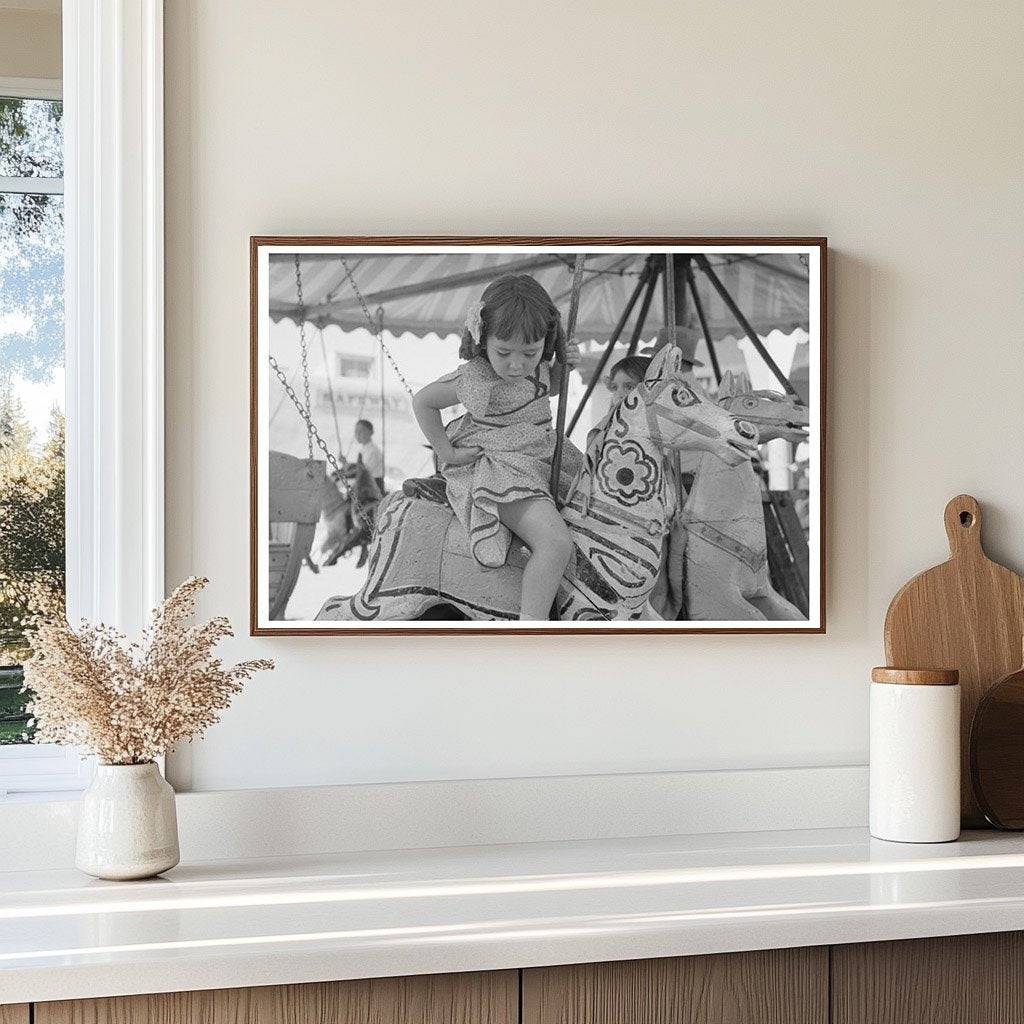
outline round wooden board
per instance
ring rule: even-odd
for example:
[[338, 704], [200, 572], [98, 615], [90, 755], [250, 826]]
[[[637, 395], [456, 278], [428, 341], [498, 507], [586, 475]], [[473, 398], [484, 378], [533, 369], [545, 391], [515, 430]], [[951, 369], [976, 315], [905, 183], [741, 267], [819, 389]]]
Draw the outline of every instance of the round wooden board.
[[970, 769], [974, 795], [987, 820], [996, 827], [1017, 830], [1024, 829], [1024, 667], [993, 685], [980, 700], [972, 725], [970, 737]]

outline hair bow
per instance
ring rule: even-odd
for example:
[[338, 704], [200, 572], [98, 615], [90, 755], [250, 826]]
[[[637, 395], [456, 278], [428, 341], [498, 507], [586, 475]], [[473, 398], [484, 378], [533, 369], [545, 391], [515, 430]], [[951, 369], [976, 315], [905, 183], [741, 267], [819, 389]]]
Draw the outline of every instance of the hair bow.
[[465, 322], [466, 328], [475, 342], [479, 344], [481, 339], [483, 323], [482, 318], [482, 314], [484, 307], [483, 301], [479, 301], [473, 305], [468, 310]]

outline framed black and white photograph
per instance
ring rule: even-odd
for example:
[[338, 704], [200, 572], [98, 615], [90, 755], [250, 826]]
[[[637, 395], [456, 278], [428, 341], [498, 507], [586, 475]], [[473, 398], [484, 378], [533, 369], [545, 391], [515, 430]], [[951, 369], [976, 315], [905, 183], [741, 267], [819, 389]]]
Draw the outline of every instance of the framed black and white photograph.
[[254, 635], [452, 632], [824, 632], [825, 240], [817, 238], [252, 238], [251, 243], [251, 627]]

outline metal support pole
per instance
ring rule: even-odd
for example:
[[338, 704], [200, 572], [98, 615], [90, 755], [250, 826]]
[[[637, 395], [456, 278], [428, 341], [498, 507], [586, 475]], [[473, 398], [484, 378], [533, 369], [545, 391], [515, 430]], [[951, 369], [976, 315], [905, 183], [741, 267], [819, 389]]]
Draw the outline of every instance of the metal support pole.
[[721, 384], [722, 378], [721, 369], [708, 326], [702, 303], [698, 294], [692, 266], [688, 266], [686, 276], [695, 309], [707, 347], [712, 368], [717, 384]]
[[[676, 263], [674, 254], [668, 253], [665, 260], [665, 319], [668, 330], [668, 344], [677, 345], [677, 318]], [[677, 506], [677, 513], [681, 513], [687, 497], [684, 490], [682, 476], [681, 451], [666, 449], [664, 453], [664, 465], [671, 468], [670, 473], [674, 476]], [[687, 267], [689, 262], [689, 257], [687, 257]]]
[[[556, 357], [560, 366], [559, 399], [556, 420], [555, 444], [550, 481], [551, 494], [557, 508], [561, 510], [561, 503], [558, 496], [558, 490], [564, 442], [569, 369], [563, 352]], [[579, 308], [580, 291], [582, 287], [585, 258], [584, 254], [577, 254], [575, 260], [572, 292], [565, 337], [565, 346], [573, 345]]]
[[[384, 349], [381, 345], [380, 356], [380, 408], [381, 430], [381, 478], [385, 479], [387, 460], [387, 433], [384, 374], [385, 368]], [[384, 327], [384, 307], [378, 307], [376, 311], [377, 317], [378, 337], [382, 338]]]
[[[673, 259], [673, 282], [675, 338], [676, 344], [681, 347], [688, 342], [686, 332], [686, 307], [687, 303], [686, 286], [686, 277], [692, 257], [686, 254], [674, 254]], [[687, 354], [684, 350], [684, 355], [694, 356], [693, 352]]]
[[645, 286], [650, 272], [650, 266], [648, 262], [641, 274], [637, 284], [612, 332], [584, 394], [570, 420], [566, 433], [571, 434], [578, 422], [585, 406], [596, 387], [633, 309], [638, 301], [641, 292]]
[[748, 338], [755, 349], [787, 393], [795, 397], [802, 405], [802, 400], [796, 390], [768, 352], [760, 338], [714, 271], [704, 254], [698, 254], [695, 258], [701, 268]]
[[657, 263], [652, 263], [652, 268], [647, 288], [626, 353], [626, 357], [631, 357], [636, 353], [657, 286], [661, 271], [661, 266]]
[[668, 253], [664, 257], [665, 261], [663, 295], [664, 314], [666, 337], [658, 347], [660, 349], [665, 343], [676, 345], [676, 300], [674, 254]]

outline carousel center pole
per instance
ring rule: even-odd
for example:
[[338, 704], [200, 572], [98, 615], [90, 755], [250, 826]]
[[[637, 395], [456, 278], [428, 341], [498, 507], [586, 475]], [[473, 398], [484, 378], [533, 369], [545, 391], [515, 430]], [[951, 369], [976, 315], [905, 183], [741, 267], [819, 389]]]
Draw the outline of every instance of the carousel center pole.
[[677, 310], [676, 301], [675, 256], [671, 252], [665, 255], [664, 288], [663, 297], [665, 328], [665, 338], [662, 344], [657, 347], [661, 348], [666, 344], [677, 344], [676, 317]]
[[557, 360], [560, 366], [559, 397], [556, 420], [555, 446], [550, 481], [550, 491], [559, 511], [562, 506], [558, 496], [558, 491], [565, 432], [569, 368], [566, 361], [566, 351], [574, 340], [584, 268], [585, 256], [581, 253], [576, 255], [569, 312], [565, 335], [565, 348], [557, 354]]
[[[667, 332], [666, 344], [678, 345], [677, 323], [682, 321], [685, 299], [685, 291], [677, 292], [677, 272], [683, 282], [690, 263], [690, 256], [683, 256], [679, 262], [674, 254], [669, 253], [665, 255], [664, 315]], [[681, 516], [687, 497], [683, 484], [681, 452], [666, 452], [665, 465], [671, 467], [671, 474], [674, 478], [676, 497], [676, 516]]]

